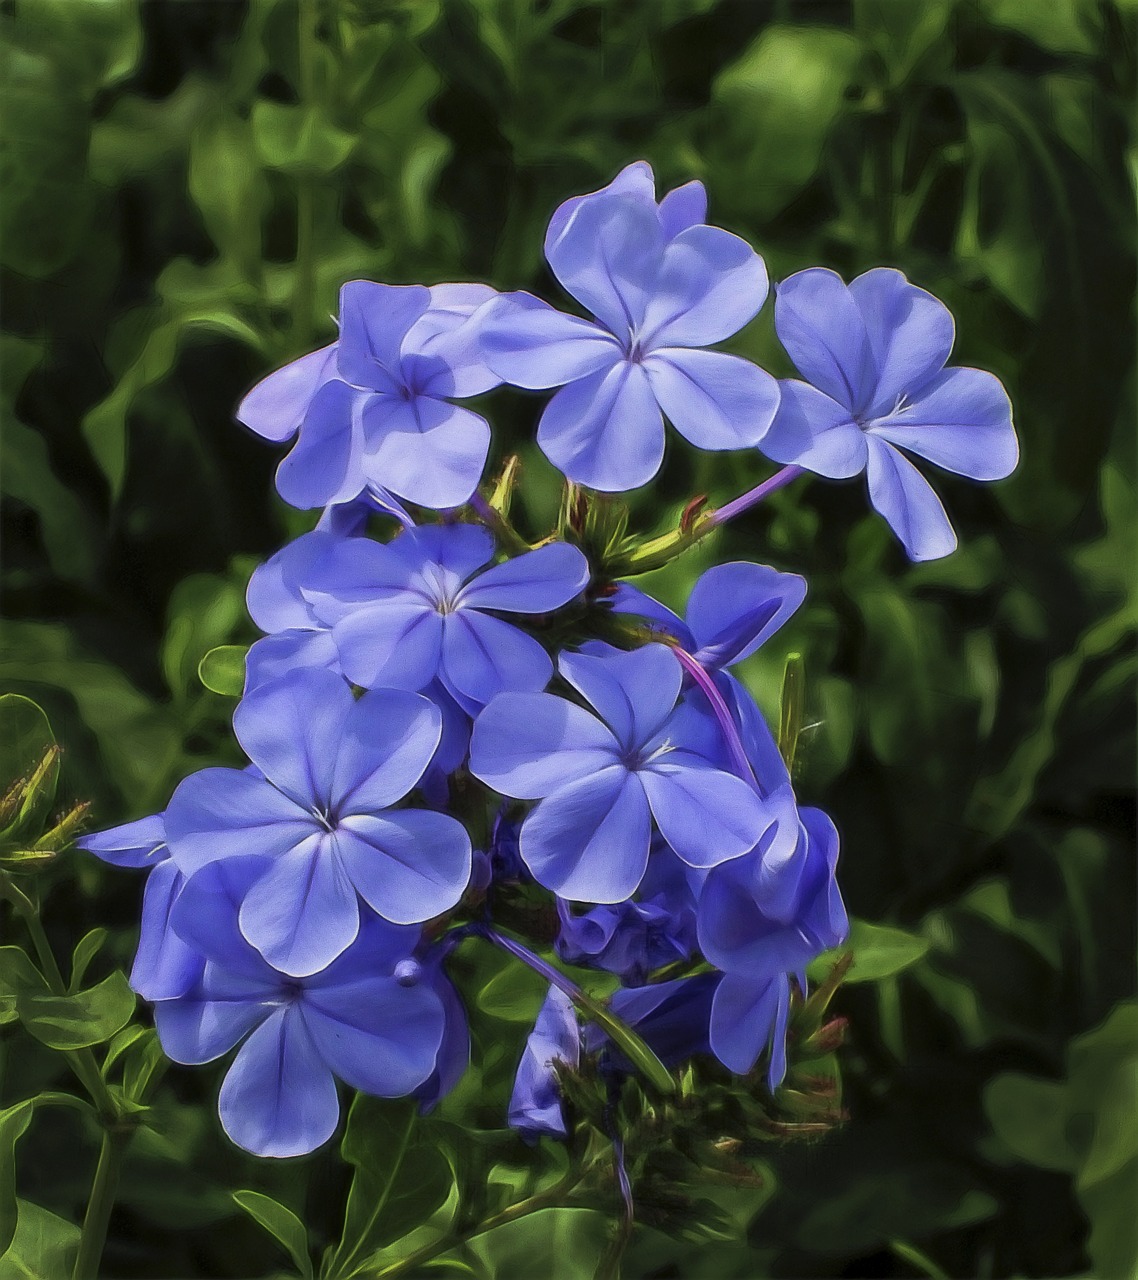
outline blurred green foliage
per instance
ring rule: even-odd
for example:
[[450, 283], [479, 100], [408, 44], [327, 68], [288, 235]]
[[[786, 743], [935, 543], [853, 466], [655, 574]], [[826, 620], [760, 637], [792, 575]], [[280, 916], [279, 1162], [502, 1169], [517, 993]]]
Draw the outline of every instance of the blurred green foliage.
[[[778, 647], [749, 661], [746, 678], [774, 717], [785, 651], [804, 654], [806, 730], [798, 747], [800, 795], [831, 810], [843, 834], [843, 888], [855, 915], [910, 934], [911, 967], [843, 989], [846, 1128], [810, 1147], [772, 1148], [763, 1189], [681, 1188], [684, 1245], [646, 1226], [625, 1256], [626, 1276], [1131, 1276], [1138, 1256], [1134, 871], [1135, 484], [1133, 347], [1135, 4], [1130, 0], [6, 0], [0, 7], [0, 218], [4, 544], [0, 688], [36, 697], [65, 747], [60, 795], [92, 800], [98, 826], [156, 810], [190, 769], [236, 759], [226, 698], [202, 686], [197, 667], [209, 649], [254, 638], [242, 595], [253, 564], [312, 522], [273, 498], [274, 452], [233, 423], [233, 406], [258, 376], [330, 336], [339, 284], [357, 276], [402, 283], [478, 279], [558, 296], [540, 258], [543, 225], [560, 199], [601, 185], [631, 159], [650, 159], [664, 188], [699, 176], [709, 187], [713, 218], [756, 244], [776, 278], [819, 263], [849, 274], [890, 263], [947, 301], [958, 321], [957, 360], [996, 371], [1014, 401], [1024, 460], [1010, 482], [984, 487], [939, 477], [962, 547], [947, 561], [910, 568], [856, 483], [800, 485], [643, 584], [676, 605], [711, 558], [756, 558], [808, 574], [811, 595]], [[170, 1076], [161, 1126], [137, 1136], [112, 1221], [106, 1268], [114, 1276], [263, 1276], [305, 1247], [303, 1219], [315, 1248], [337, 1238], [349, 1176], [333, 1155], [280, 1165], [244, 1157], [222, 1139], [211, 1104], [217, 1081], [207, 1069]], [[0, 1112], [23, 1142], [19, 1192], [29, 1204], [0, 1275], [60, 1274], [90, 1182], [82, 1116]], [[433, 1125], [482, 1124], [497, 1163], [481, 1193], [492, 1211], [519, 1178], [538, 1188], [558, 1176], [557, 1151], [532, 1154], [499, 1129], [524, 1027], [487, 1009], [474, 1022], [477, 1064]], [[586, 1275], [605, 1235], [594, 1209], [549, 1209], [484, 1236], [454, 1267], [485, 1276]], [[99, 925], [111, 963], [130, 962], [140, 886], [134, 878], [74, 856], [45, 915], [58, 954]], [[691, 454], [676, 440], [660, 482], [632, 500], [641, 529], [664, 528], [696, 490], [723, 501], [766, 473], [759, 456]], [[539, 532], [557, 517], [558, 483], [531, 443], [539, 400], [504, 391], [487, 399], [497, 459], [518, 448], [528, 469], [521, 518]], [[52, 1085], [57, 1059], [22, 1040], [2, 1064], [0, 1107]], [[453, 1176], [428, 1152], [417, 1157], [441, 1230], [459, 1213]], [[788, 373], [767, 310], [733, 344], [778, 374]], [[270, 1257], [258, 1222], [285, 1244]]]

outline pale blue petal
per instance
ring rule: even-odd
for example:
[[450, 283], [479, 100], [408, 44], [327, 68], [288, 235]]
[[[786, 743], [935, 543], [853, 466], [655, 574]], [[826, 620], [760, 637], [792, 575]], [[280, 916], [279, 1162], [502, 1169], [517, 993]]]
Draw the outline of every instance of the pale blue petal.
[[279, 442], [288, 439], [300, 428], [312, 399], [321, 386], [335, 375], [336, 343], [292, 361], [269, 375], [250, 390], [240, 403], [235, 415], [240, 422], [265, 439]]
[[440, 511], [465, 504], [480, 481], [490, 443], [490, 428], [484, 419], [469, 410], [445, 402], [420, 396], [409, 403], [414, 413], [391, 420], [378, 442], [370, 443], [361, 465], [369, 482], [387, 488], [401, 498]]
[[504, 693], [495, 698], [476, 719], [470, 745], [470, 770], [476, 777], [504, 795], [522, 799], [540, 798], [558, 787], [590, 775], [614, 763], [621, 747], [609, 729], [590, 713], [564, 699], [542, 693]]
[[497, 294], [489, 285], [475, 283], [432, 285], [430, 307], [408, 332], [403, 343], [403, 353], [413, 352], [440, 360], [447, 366], [452, 378], [451, 394], [460, 398], [481, 394], [498, 385], [503, 380], [484, 363], [481, 348], [481, 318], [478, 314]]
[[460, 592], [455, 602], [458, 608], [490, 609], [517, 613], [544, 613], [561, 607], [578, 595], [588, 584], [590, 575], [588, 561], [579, 549], [566, 543], [552, 543], [490, 567]]
[[609, 903], [624, 901], [636, 891], [647, 866], [652, 830], [648, 803], [638, 777], [619, 765], [611, 765], [557, 790], [541, 802], [526, 818], [520, 834], [520, 855], [538, 882], [561, 897], [582, 902]]
[[244, 856], [210, 863], [187, 879], [171, 908], [170, 924], [181, 938], [209, 961], [207, 997], [260, 999], [280, 985], [281, 975], [271, 968], [240, 932], [238, 921], [240, 906], [251, 887], [275, 865], [269, 858]]
[[199, 1065], [216, 1059], [233, 1047], [238, 1041], [267, 1017], [271, 1009], [266, 1004], [252, 1001], [209, 1000], [194, 991], [184, 997], [156, 1002], [153, 1010], [156, 1028], [164, 1053], [173, 1061], [186, 1065]]
[[257, 1155], [280, 1158], [308, 1154], [333, 1136], [340, 1116], [335, 1079], [322, 1057], [296, 1004], [280, 1010], [258, 1028], [240, 1050], [223, 1082], [219, 1097], [219, 1112], [224, 1130], [237, 1145]]
[[761, 451], [774, 461], [795, 464], [829, 478], [846, 478], [859, 473], [866, 467], [868, 452], [864, 431], [852, 418], [848, 409], [829, 396], [806, 383], [795, 380], [783, 380], [779, 383], [780, 401], [772, 423], [761, 443]]
[[704, 347], [728, 338], [756, 315], [766, 299], [769, 283], [764, 261], [744, 240], [720, 228], [697, 224], [680, 233], [667, 245], [637, 337], [644, 348], [653, 350], [663, 347]]
[[171, 912], [185, 883], [185, 878], [172, 861], [168, 860], [157, 865], [147, 878], [141, 914], [139, 941], [130, 977], [132, 988], [147, 1001], [157, 1001], [181, 996], [190, 990], [201, 977], [204, 961], [201, 954], [185, 942], [170, 925]]
[[409, 809], [389, 812], [381, 816], [352, 815], [342, 821], [335, 836], [341, 862], [361, 896], [383, 918], [398, 924], [417, 924], [449, 910], [459, 901], [469, 882], [473, 848], [463, 825], [448, 815], [430, 811]]
[[666, 754], [640, 771], [639, 776], [661, 835], [684, 862], [696, 867], [711, 867], [740, 856], [754, 847], [769, 823], [761, 801], [749, 784], [737, 777], [713, 768], [671, 765]]
[[252, 645], [246, 654], [244, 692], [246, 696], [263, 685], [274, 682], [299, 669], [325, 669], [340, 675], [339, 656], [330, 630], [292, 630], [265, 637]]
[[[445, 581], [448, 590], [456, 590], [463, 582], [491, 560], [494, 554], [494, 539], [482, 525], [459, 523], [423, 525], [400, 535], [389, 544], [390, 552], [401, 559], [408, 569], [420, 576], [411, 580], [420, 582], [425, 571], [436, 581]], [[437, 570], [443, 570], [443, 578], [439, 578]]]
[[100, 832], [82, 836], [76, 842], [78, 846], [113, 865], [129, 868], [142, 868], [152, 866], [169, 858], [163, 814], [149, 816]]
[[616, 582], [614, 592], [605, 599], [613, 612], [633, 615], [648, 620], [657, 629], [678, 640], [691, 653], [698, 647], [686, 623], [671, 610], [628, 582]]
[[547, 257], [561, 237], [574, 212], [584, 203], [606, 196], [615, 195], [629, 196], [639, 201], [650, 209], [655, 209], [655, 179], [651, 166], [645, 161], [636, 161], [624, 167], [608, 185], [593, 192], [567, 199], [555, 211], [549, 223], [544, 243], [544, 249]]
[[665, 347], [655, 351], [643, 364], [658, 404], [677, 431], [694, 446], [708, 450], [729, 450], [758, 445], [767, 432], [779, 406], [779, 384], [769, 374], [744, 358], [723, 353]]
[[837, 274], [827, 269], [812, 268], [793, 275], [776, 287], [775, 324], [778, 338], [803, 377], [855, 415], [870, 409], [876, 390], [876, 369], [864, 318], [848, 288]]
[[716, 990], [712, 1005], [710, 1028], [710, 1042], [713, 1051], [728, 1069], [738, 1074], [748, 1074], [767, 1047], [772, 1049], [772, 1063], [768, 1078], [773, 1089], [785, 1076], [785, 1019], [789, 1001], [787, 978], [781, 974], [765, 977], [737, 974], [726, 974]]
[[373, 813], [388, 808], [402, 798], [418, 783], [438, 746], [442, 732], [442, 712], [428, 699], [412, 692], [383, 688], [367, 692], [353, 705], [345, 721], [343, 733], [335, 751], [331, 798], [334, 812], [341, 816], [350, 813]]
[[912, 401], [867, 426], [867, 430], [897, 446], [917, 454], [950, 471], [981, 481], [1001, 480], [1014, 470], [1018, 461], [1018, 443], [1012, 422], [1012, 405], [1000, 381], [989, 372], [968, 368], [956, 368], [943, 371], [926, 384]]
[[328, 533], [314, 530], [293, 540], [253, 571], [246, 592], [246, 602], [251, 618], [261, 630], [268, 633], [311, 627], [314, 619], [301, 589], [316, 564], [336, 548], [341, 540]]
[[867, 473], [871, 503], [886, 520], [901, 541], [910, 559], [914, 561], [933, 560], [947, 555], [956, 549], [957, 539], [939, 497], [912, 464], [891, 445], [882, 439], [871, 436], [868, 440], [870, 447]]
[[625, 361], [562, 387], [548, 403], [538, 426], [537, 442], [548, 458], [568, 479], [604, 492], [621, 492], [644, 485], [655, 476], [663, 460], [665, 439], [662, 416], [643, 366]]
[[530, 389], [542, 389], [562, 385], [611, 366], [623, 358], [621, 346], [607, 331], [590, 322], [564, 314], [526, 292], [500, 296], [480, 318], [480, 339], [484, 360], [500, 377], [513, 385]]
[[407, 595], [370, 608], [363, 608], [338, 622], [332, 632], [344, 672], [353, 683], [369, 688], [379, 685], [414, 690], [423, 688], [437, 675], [441, 655], [442, 616], [420, 598]]
[[646, 743], [660, 728], [671, 713], [679, 696], [683, 676], [679, 662], [665, 645], [649, 644], [626, 653], [614, 649], [606, 655], [563, 652], [558, 663], [562, 676], [590, 702], [627, 751]]
[[697, 660], [707, 669], [717, 669], [742, 661], [753, 653], [791, 617], [804, 600], [807, 588], [806, 579], [796, 574], [780, 572], [768, 566], [749, 562], [730, 562], [714, 566], [703, 574], [693, 587], [686, 611], [690, 626], [698, 644]]
[[358, 416], [362, 394], [340, 380], [330, 380], [320, 388], [310, 406], [296, 444], [279, 465], [276, 474], [276, 485], [279, 495], [290, 504], [303, 510], [353, 498], [364, 485], [359, 463], [361, 442]]
[[667, 193], [659, 203], [658, 212], [666, 239], [670, 241], [683, 232], [706, 221], [707, 211], [707, 193], [701, 181], [691, 181]]
[[354, 386], [389, 390], [398, 375], [402, 342], [408, 331], [430, 305], [430, 291], [424, 286], [397, 286], [364, 281], [349, 281], [340, 290], [340, 333], [338, 363], [340, 375]]
[[503, 691], [539, 691], [545, 687], [553, 673], [552, 660], [537, 640], [506, 622], [473, 609], [460, 609], [444, 617], [441, 675], [445, 687], [469, 710], [483, 707]]

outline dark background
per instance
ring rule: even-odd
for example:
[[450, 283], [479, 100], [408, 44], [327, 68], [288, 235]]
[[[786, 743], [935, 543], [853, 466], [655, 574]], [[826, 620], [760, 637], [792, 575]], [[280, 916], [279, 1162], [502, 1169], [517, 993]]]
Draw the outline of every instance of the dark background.
[[[329, 338], [338, 287], [347, 278], [429, 283], [477, 278], [562, 300], [540, 257], [543, 227], [556, 204], [648, 158], [663, 190], [698, 176], [709, 188], [712, 219], [751, 240], [776, 279], [813, 264], [851, 275], [887, 263], [946, 300], [958, 321], [955, 360], [997, 372], [1014, 401], [1023, 462], [1011, 480], [990, 487], [935, 475], [962, 544], [947, 561], [911, 568], [856, 482], [799, 484], [646, 585], [676, 605], [712, 559], [757, 558], [809, 576], [808, 605], [745, 674], [770, 711], [787, 649], [805, 654], [811, 732], [798, 791], [832, 812], [843, 835], [842, 885], [852, 913], [922, 934], [930, 950], [902, 976], [845, 992], [848, 1127], [820, 1142], [771, 1152], [771, 1185], [744, 1247], [629, 1255], [628, 1275], [983, 1276], [1132, 1275], [1138, 1177], [1134, 885], [1135, 468], [1133, 351], [1135, 6], [1082, 0], [609, 0], [258, 0], [5, 0], [1, 7], [4, 601], [0, 686], [40, 700], [67, 752], [63, 792], [92, 800], [99, 827], [159, 809], [187, 771], [234, 757], [227, 700], [201, 688], [196, 663], [211, 646], [254, 638], [242, 595], [252, 565], [312, 522], [275, 499], [271, 478], [279, 454], [233, 422], [236, 401], [266, 371]], [[130, 1162], [106, 1260], [110, 1275], [263, 1275], [277, 1263], [224, 1192], [273, 1178], [218, 1137], [209, 1068], [175, 1086], [170, 1133]], [[121, 962], [133, 952], [139, 882], [76, 856], [50, 900], [46, 921], [63, 951], [95, 924], [110, 925]], [[722, 502], [771, 471], [758, 455], [694, 455], [675, 438], [659, 483], [632, 497], [639, 528], [663, 528], [695, 491]], [[522, 521], [541, 533], [556, 510], [557, 479], [530, 444], [540, 400], [504, 390], [486, 399], [498, 457], [520, 448], [527, 465]], [[66, 1121], [42, 1123], [20, 1177], [27, 1195], [65, 1217], [80, 1214], [90, 1173]], [[769, 308], [732, 344], [781, 376], [790, 370], [773, 337]], [[296, 1183], [320, 1229], [330, 1176], [318, 1158]], [[31, 1053], [9, 1058], [0, 1105], [46, 1069]]]

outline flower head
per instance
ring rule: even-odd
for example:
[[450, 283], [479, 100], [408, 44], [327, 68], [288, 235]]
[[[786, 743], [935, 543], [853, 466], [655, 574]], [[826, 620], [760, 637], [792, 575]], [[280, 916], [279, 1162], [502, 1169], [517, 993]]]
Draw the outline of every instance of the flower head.
[[936, 559], [953, 551], [957, 540], [939, 499], [902, 450], [972, 479], [989, 481], [1007, 477], [1017, 465], [1018, 449], [1009, 398], [994, 374], [971, 368], [945, 368], [953, 343], [954, 327], [950, 313], [934, 296], [911, 284], [900, 271], [881, 268], [864, 273], [847, 286], [832, 270], [809, 269], [792, 276], [776, 288], [775, 321], [778, 337], [805, 380], [784, 380], [778, 412], [761, 450], [777, 462], [793, 463], [834, 479], [867, 472], [871, 504], [884, 516], [913, 560]]

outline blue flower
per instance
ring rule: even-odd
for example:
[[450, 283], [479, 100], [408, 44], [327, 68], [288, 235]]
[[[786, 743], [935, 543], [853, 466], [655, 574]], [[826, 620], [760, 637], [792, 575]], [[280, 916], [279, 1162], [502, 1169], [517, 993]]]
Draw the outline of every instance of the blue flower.
[[215, 860], [259, 855], [270, 860], [250, 888], [239, 915], [242, 933], [277, 970], [304, 977], [323, 969], [350, 945], [360, 928], [359, 896], [384, 918], [400, 925], [421, 922], [456, 905], [466, 886], [471, 868], [471, 844], [463, 826], [449, 815], [409, 808], [391, 809], [420, 780], [437, 748], [442, 730], [442, 715], [432, 703], [417, 694], [396, 690], [374, 690], [355, 700], [347, 683], [327, 670], [298, 670], [245, 696], [234, 714], [235, 734], [259, 773], [214, 767], [189, 776], [176, 790], [166, 812], [166, 831], [174, 861], [186, 875]]
[[708, 867], [750, 851], [769, 822], [758, 795], [744, 780], [716, 767], [688, 747], [694, 717], [687, 703], [679, 703], [683, 670], [667, 647], [652, 643], [627, 654], [600, 644], [591, 653], [561, 654], [560, 674], [597, 711], [597, 716], [567, 699], [544, 693], [501, 693], [477, 718], [471, 740], [470, 772], [504, 795], [541, 801], [524, 820], [520, 838], [520, 855], [538, 882], [565, 898], [594, 903], [618, 903], [630, 897], [645, 875], [654, 825], [682, 860], [696, 867]]
[[656, 205], [650, 168], [642, 164], [626, 169], [608, 189], [566, 202], [553, 215], [545, 241], [546, 259], [562, 286], [597, 319], [595, 323], [565, 314], [525, 292], [501, 296], [481, 312], [480, 337], [486, 363], [505, 381], [529, 389], [561, 388], [544, 409], [536, 440], [549, 459], [571, 480], [610, 493], [646, 484], [659, 470], [665, 450], [664, 414], [684, 439], [705, 450], [739, 449], [759, 443], [772, 419], [779, 399], [776, 381], [744, 358], [702, 349], [730, 337], [761, 309], [769, 284], [763, 260], [740, 238], [703, 222], [707, 199], [698, 183], [678, 190]]
[[783, 380], [779, 413], [762, 443], [762, 451], [779, 462], [793, 463], [830, 478], [850, 477], [866, 470], [871, 503], [893, 528], [912, 560], [936, 559], [953, 551], [957, 540], [939, 498], [901, 450], [905, 450], [971, 479], [989, 481], [1007, 477], [1017, 465], [1018, 447], [1009, 399], [997, 377], [973, 368], [944, 368], [953, 344], [954, 326], [950, 313], [935, 297], [908, 282], [898, 270], [880, 268], [861, 275], [847, 287], [833, 271], [812, 268], [795, 274], [776, 288], [775, 319], [777, 334], [805, 381]]
[[484, 285], [396, 286], [354, 280], [342, 286], [339, 341], [299, 359], [270, 375], [250, 391], [238, 408], [238, 420], [268, 440], [283, 441], [299, 433], [296, 444], [277, 469], [277, 488], [284, 500], [301, 509], [348, 502], [370, 493], [385, 507], [400, 513], [391, 496], [437, 509], [465, 503], [480, 479], [491, 435], [484, 419], [450, 401], [482, 393], [501, 382], [481, 361], [473, 315], [495, 294]]
[[442, 1000], [411, 959], [420, 930], [394, 926], [366, 913], [350, 946], [322, 972], [298, 979], [273, 969], [244, 939], [237, 920], [251, 888], [272, 866], [257, 856], [213, 863], [192, 876], [172, 912], [171, 925], [204, 959], [200, 979], [180, 997], [158, 1001], [153, 1014], [164, 1052], [177, 1063], [208, 1063], [241, 1044], [220, 1088], [219, 1113], [226, 1132], [241, 1147], [261, 1156], [288, 1157], [312, 1152], [333, 1134], [339, 1118], [336, 1077], [355, 1089], [385, 1097], [408, 1095], [431, 1077], [443, 1039], [445, 1015]]
[[736, 1073], [748, 1073], [765, 1047], [772, 1047], [768, 1080], [773, 1089], [785, 1075], [785, 1028], [789, 1002], [789, 975], [802, 973], [812, 958], [839, 944], [848, 934], [848, 918], [834, 877], [840, 844], [833, 822], [820, 809], [802, 808], [799, 812], [799, 834], [794, 856], [775, 879], [774, 893], [762, 850], [709, 872], [698, 907], [698, 935], [703, 955], [726, 974], [715, 995], [711, 1016], [710, 1045], [721, 1061]]
[[386, 545], [360, 538], [340, 541], [323, 560], [308, 596], [317, 615], [329, 623], [343, 670], [355, 684], [423, 690], [436, 681], [468, 712], [473, 714], [501, 690], [542, 689], [552, 675], [552, 660], [538, 641], [496, 616], [495, 612], [542, 614], [560, 607], [578, 595], [589, 582], [589, 566], [579, 549], [555, 542], [483, 570], [495, 552], [489, 532], [471, 524], [422, 526], [403, 533]]
[[[635, 1029], [666, 1066], [674, 1066], [698, 1054], [710, 1052], [709, 1029], [713, 999], [722, 980], [718, 974], [710, 973], [641, 986], [620, 988], [611, 998], [610, 1009], [625, 1024]], [[608, 1043], [608, 1036], [593, 1024], [586, 1029], [585, 1046], [592, 1053]], [[624, 1072], [631, 1069], [622, 1053], [614, 1052], [612, 1056], [613, 1065]]]
[[169, 916], [186, 883], [185, 877], [171, 858], [166, 838], [163, 814], [146, 817], [105, 831], [84, 836], [76, 844], [114, 866], [149, 869], [143, 895], [139, 941], [130, 977], [131, 987], [145, 999], [156, 1000], [184, 994], [200, 978], [202, 958], [168, 927]]
[[551, 986], [526, 1043], [516, 1075], [508, 1110], [508, 1124], [530, 1138], [545, 1134], [563, 1138], [567, 1133], [555, 1063], [561, 1063], [571, 1068], [579, 1067], [581, 1033], [570, 997], [558, 988]]

